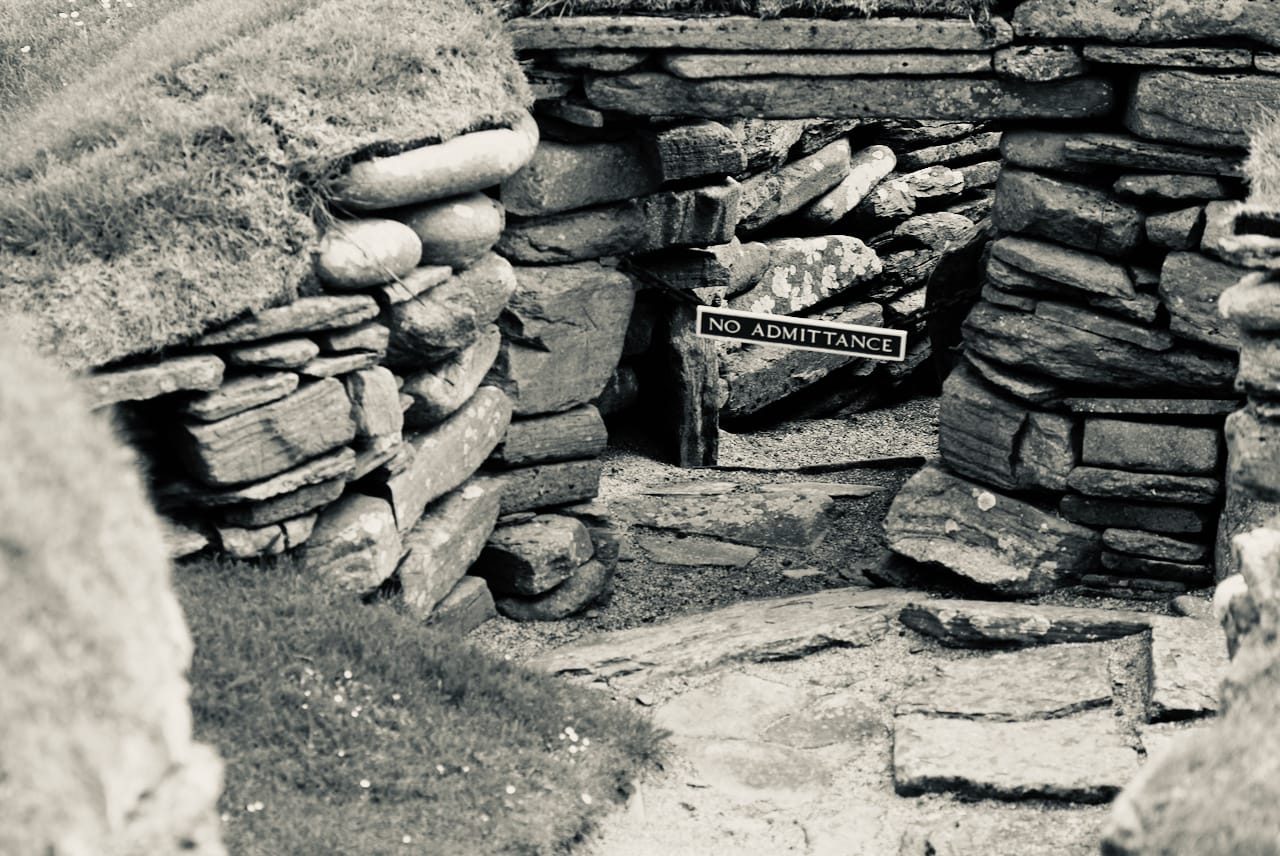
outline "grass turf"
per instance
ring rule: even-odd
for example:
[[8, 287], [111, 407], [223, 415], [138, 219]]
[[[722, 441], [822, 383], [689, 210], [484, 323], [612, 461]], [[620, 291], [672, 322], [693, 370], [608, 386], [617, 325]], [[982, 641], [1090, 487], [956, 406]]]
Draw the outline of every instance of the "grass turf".
[[287, 561], [263, 566], [205, 560], [178, 566], [174, 580], [196, 643], [190, 681], [197, 738], [217, 746], [227, 763], [222, 825], [230, 852], [239, 854], [428, 852], [446, 854], [559, 852], [620, 798], [620, 790], [658, 751], [660, 736], [646, 720], [609, 701], [606, 697], [483, 655], [464, 642], [432, 631], [387, 603], [367, 607], [327, 592], [320, 583]]
[[633, 13], [646, 14], [739, 14], [770, 18], [784, 16], [840, 18], [882, 16], [960, 17], [986, 22], [997, 0], [502, 0], [505, 16], [525, 15], [534, 17], [551, 16]]
[[134, 0], [151, 18], [119, 16], [115, 24], [85, 6], [77, 27], [37, 0], [12, 0], [0, 18], [0, 90], [10, 118], [7, 144], [0, 157], [0, 312], [30, 314], [37, 344], [70, 368], [84, 368], [181, 342], [222, 320], [290, 298], [310, 282], [309, 248], [325, 215], [314, 191], [349, 159], [365, 152], [388, 152], [511, 121], [530, 101], [527, 87], [494, 11], [468, 0], [435, 0], [428, 9], [407, 0]]

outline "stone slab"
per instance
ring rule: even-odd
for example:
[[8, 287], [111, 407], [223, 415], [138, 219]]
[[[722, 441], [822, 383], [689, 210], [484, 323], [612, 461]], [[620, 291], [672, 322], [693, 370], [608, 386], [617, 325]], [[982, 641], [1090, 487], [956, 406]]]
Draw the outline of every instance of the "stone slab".
[[1092, 384], [1097, 389], [1118, 389], [1133, 394], [1146, 390], [1180, 389], [1200, 397], [1218, 394], [1230, 388], [1236, 367], [1232, 359], [1186, 348], [1157, 352], [1103, 334], [1066, 325], [1032, 314], [1005, 309], [984, 301], [977, 304], [963, 324], [966, 345], [981, 356], [1002, 364], [1034, 367], [1036, 373], [1067, 382]]
[[400, 532], [406, 531], [415, 525], [428, 504], [462, 484], [476, 471], [505, 433], [511, 417], [511, 404], [506, 395], [494, 387], [482, 386], [462, 408], [431, 430], [405, 438], [413, 449], [413, 457], [407, 468], [389, 479], [387, 485]]
[[212, 423], [184, 423], [179, 440], [184, 459], [194, 475], [209, 486], [222, 487], [267, 479], [348, 442], [355, 437], [355, 424], [351, 416], [351, 405], [340, 381], [328, 379], [305, 386], [285, 398]]
[[231, 525], [249, 528], [259, 527], [302, 515], [328, 505], [342, 495], [345, 485], [345, 479], [334, 479], [312, 485], [303, 486], [298, 489], [260, 502], [227, 508], [222, 514], [223, 520]]
[[486, 477], [498, 483], [502, 495], [501, 512], [505, 514], [563, 505], [593, 498], [598, 494], [602, 463], [598, 460], [576, 460], [516, 468], [498, 473], [491, 473]]
[[854, 118], [913, 117], [929, 119], [986, 120], [1010, 118], [1031, 119], [1079, 119], [1108, 114], [1114, 105], [1114, 90], [1107, 80], [1084, 78], [1040, 84], [985, 78], [747, 78], [728, 78], [692, 81], [658, 73], [642, 72], [624, 75], [590, 78], [586, 85], [588, 99], [598, 107], [641, 115], [676, 114], [723, 118], [747, 115], [769, 118], [800, 118], [821, 115]]
[[1213, 568], [1206, 564], [1193, 564], [1174, 562], [1127, 554], [1104, 551], [1101, 557], [1101, 566], [1112, 574], [1124, 577], [1140, 577], [1152, 580], [1174, 581], [1190, 585], [1210, 585], [1213, 581]]
[[[1140, 136], [1158, 140], [1212, 147], [1246, 149], [1249, 142], [1249, 130], [1260, 112], [1280, 102], [1280, 81], [1271, 75], [1219, 73], [1214, 74], [1180, 70], [1153, 70], [1140, 73], [1129, 103], [1125, 126]], [[1280, 37], [1280, 25], [1275, 30]]]
[[513, 420], [501, 442], [493, 451], [489, 462], [506, 467], [516, 467], [534, 464], [595, 457], [605, 450], [608, 439], [607, 428], [598, 410], [589, 404], [561, 413]]
[[1121, 175], [1112, 187], [1118, 195], [1156, 202], [1205, 201], [1232, 198], [1241, 192], [1239, 184], [1216, 176], [1175, 173], [1160, 174], [1137, 174]]
[[489, 619], [497, 616], [493, 598], [485, 581], [475, 576], [463, 576], [443, 599], [438, 603], [425, 620], [428, 625], [442, 628], [454, 635], [466, 635]]
[[537, 595], [548, 591], [568, 579], [580, 565], [592, 558], [594, 550], [589, 532], [579, 520], [569, 516], [544, 514], [525, 522], [501, 526], [494, 530], [470, 573], [487, 579], [494, 593], [512, 595]]
[[1164, 504], [1141, 503], [1130, 501], [1119, 502], [1071, 494], [1063, 497], [1059, 507], [1062, 516], [1069, 520], [1092, 527], [1107, 528], [1131, 528], [1169, 534], [1198, 534], [1211, 532], [1218, 516], [1213, 511], [1198, 507], [1187, 507]]
[[1063, 247], [1052, 242], [1016, 236], [1006, 236], [993, 242], [991, 250], [992, 256], [1018, 269], [1088, 295], [1127, 298], [1132, 298], [1136, 295], [1132, 279], [1123, 266], [1089, 253]]
[[1238, 409], [1242, 404], [1241, 400], [1228, 398], [1131, 398], [1109, 397], [1069, 397], [1063, 399], [1063, 404], [1071, 411], [1077, 413], [1104, 415], [1208, 417], [1224, 416]]
[[1226, 645], [1221, 629], [1215, 622], [1186, 618], [1157, 617], [1153, 622], [1151, 633], [1151, 651], [1152, 663], [1150, 721], [1161, 721], [1211, 715], [1219, 710], [1219, 686], [1226, 673], [1229, 664]]
[[728, 567], [744, 567], [760, 554], [760, 548], [709, 538], [635, 529], [632, 534], [641, 551], [652, 561], [662, 564], [693, 567], [707, 566]]
[[96, 372], [85, 377], [82, 382], [90, 407], [95, 408], [124, 401], [141, 401], [180, 391], [215, 391], [222, 384], [225, 365], [217, 356], [207, 354], [171, 358], [150, 365]]
[[982, 74], [991, 70], [991, 56], [982, 52], [921, 53], [899, 52], [871, 53], [847, 53], [799, 51], [731, 52], [666, 53], [662, 60], [663, 69], [684, 79], [728, 78], [778, 75], [796, 77], [824, 77], [906, 75], [925, 75], [932, 76]]
[[1180, 540], [1141, 530], [1111, 528], [1103, 532], [1103, 545], [1111, 550], [1163, 560], [1193, 563], [1205, 561], [1211, 557], [1211, 547], [1208, 543]]
[[1062, 142], [1063, 152], [1068, 160], [1084, 164], [1095, 164], [1123, 168], [1136, 168], [1163, 172], [1167, 171], [1238, 178], [1243, 175], [1243, 158], [1237, 154], [1227, 154], [1218, 150], [1150, 141], [1122, 134], [1091, 132], [1068, 137]]
[[1246, 48], [1220, 48], [1195, 46], [1175, 47], [1152, 47], [1099, 44], [1088, 44], [1083, 47], [1084, 58], [1089, 61], [1106, 64], [1169, 68], [1199, 68], [1224, 70], [1249, 69], [1253, 64], [1253, 54]]
[[674, 676], [703, 673], [731, 663], [761, 662], [798, 657], [836, 645], [855, 647], [867, 646], [886, 634], [888, 623], [887, 611], [898, 608], [909, 595], [898, 590], [863, 590], [843, 588], [795, 596], [754, 600], [711, 611], [676, 617], [659, 625], [639, 627], [597, 635], [534, 657], [529, 664], [540, 671], [574, 677], [580, 680], [634, 686]]
[[787, 493], [739, 490], [722, 496], [685, 497], [671, 496], [660, 497], [642, 496], [613, 504], [619, 516], [636, 525], [662, 530], [710, 536], [741, 544], [764, 547], [811, 549], [825, 537], [830, 525], [829, 514], [833, 506], [831, 498], [818, 494], [801, 492]]
[[602, 15], [598, 16], [518, 19], [506, 25], [517, 49], [554, 49], [603, 48], [632, 50], [652, 48], [687, 48], [699, 50], [770, 51], [824, 50], [846, 52], [908, 50], [921, 49], [947, 51], [986, 50], [1008, 43], [1012, 38], [1008, 23], [997, 17], [986, 31], [964, 20], [934, 20], [918, 18], [882, 18], [867, 20], [778, 19], [765, 21], [754, 17], [736, 16], [700, 19], [671, 17]]
[[1219, 499], [1223, 484], [1219, 479], [1200, 476], [1176, 475], [1161, 473], [1136, 473], [1125, 470], [1086, 466], [1077, 466], [1068, 477], [1067, 482], [1072, 489], [1089, 496], [1143, 501], [1206, 505], [1213, 504]]
[[1115, 199], [1109, 194], [1086, 185], [1064, 181], [1027, 170], [1005, 168], [1001, 172], [996, 188], [995, 204], [992, 210], [993, 225], [1002, 230], [1037, 236], [1103, 255], [1125, 257], [1134, 250], [1142, 230], [1142, 212], [1135, 207]]
[[992, 57], [993, 68], [998, 76], [1031, 82], [1042, 83], [1082, 76], [1089, 69], [1077, 47], [1063, 45], [1014, 45], [997, 50]]
[[335, 329], [355, 325], [371, 319], [378, 314], [378, 304], [369, 295], [305, 296], [287, 305], [262, 310], [242, 321], [235, 322], [217, 331], [202, 336], [194, 343], [201, 346], [225, 345], [253, 341], [302, 332]]
[[1220, 431], [1210, 428], [1104, 418], [1088, 418], [1085, 422], [1081, 460], [1084, 464], [1146, 472], [1198, 475], [1213, 475], [1217, 473], [1222, 450], [1222, 436]]
[[390, 503], [382, 498], [352, 494], [323, 510], [301, 560], [309, 572], [325, 580], [333, 589], [361, 594], [375, 589], [394, 572], [401, 559], [402, 541]]
[[550, 591], [531, 597], [506, 596], [495, 598], [495, 606], [501, 615], [517, 621], [551, 621], [560, 620], [585, 610], [605, 594], [611, 584], [614, 566], [592, 558], [576, 568], [568, 578]]
[[474, 480], [440, 498], [428, 507], [418, 523], [404, 535], [405, 554], [397, 570], [404, 602], [411, 612], [425, 618], [452, 590], [481, 552], [493, 529], [499, 513], [499, 491], [483, 480]]
[[1056, 718], [1111, 704], [1112, 686], [1109, 670], [1109, 650], [1104, 646], [1094, 645], [1051, 645], [986, 657], [941, 662], [936, 673], [902, 689], [896, 710], [896, 714], [921, 713], [936, 716], [1012, 721]]
[[355, 471], [356, 453], [348, 447], [342, 447], [263, 481], [227, 490], [211, 490], [186, 484], [175, 486], [162, 494], [162, 498], [187, 506], [225, 506], [264, 501], [299, 489], [306, 486], [333, 479], [345, 480]]
[[1182, 0], [1026, 0], [1018, 6], [1013, 19], [1014, 32], [1020, 37], [1047, 38], [1095, 39], [1124, 44], [1146, 44], [1209, 39], [1219, 37], [1240, 37], [1280, 46], [1280, 15], [1273, 0], [1251, 3], [1241, 3], [1222, 0], [1189, 3]]
[[828, 192], [850, 173], [851, 165], [851, 150], [848, 140], [841, 138], [810, 155], [786, 164], [775, 170], [750, 177], [743, 181], [739, 210], [738, 230], [745, 233], [761, 229], [778, 218], [795, 212], [816, 198]]
[[1094, 642], [1120, 638], [1144, 632], [1150, 627], [1151, 614], [1145, 612], [1039, 604], [1029, 604], [950, 599], [937, 601], [916, 601], [904, 607], [899, 614], [900, 621], [911, 629], [937, 639], [947, 646], [967, 648], [1006, 648], [1069, 642]]
[[531, 161], [502, 184], [501, 199], [507, 211], [522, 216], [544, 215], [647, 195], [656, 191], [662, 182], [640, 141], [591, 142], [571, 144], [545, 140], [540, 142]]
[[1109, 802], [1138, 771], [1139, 757], [1125, 735], [1120, 733], [1111, 710], [1097, 710], [1062, 719], [1022, 722], [997, 722], [928, 717], [916, 714], [895, 717], [893, 757], [895, 792], [909, 797], [932, 792], [953, 792], [966, 797], [985, 797], [1009, 800], [1041, 798], [1090, 803]]
[[974, 582], [1004, 594], [1019, 595], [1043, 593], [1059, 588], [1077, 569], [1092, 565], [1099, 546], [1099, 534], [1023, 501], [950, 474], [934, 466], [927, 466], [910, 479], [895, 498], [884, 523], [889, 548], [916, 561], [936, 563]]

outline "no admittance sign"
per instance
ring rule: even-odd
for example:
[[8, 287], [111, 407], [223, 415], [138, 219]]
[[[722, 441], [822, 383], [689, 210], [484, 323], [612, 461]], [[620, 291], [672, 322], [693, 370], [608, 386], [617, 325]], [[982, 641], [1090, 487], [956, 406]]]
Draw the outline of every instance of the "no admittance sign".
[[824, 352], [854, 355], [878, 360], [901, 361], [905, 359], [907, 335], [905, 331], [856, 325], [703, 306], [697, 306], [697, 333], [702, 336], [733, 341], [767, 344]]

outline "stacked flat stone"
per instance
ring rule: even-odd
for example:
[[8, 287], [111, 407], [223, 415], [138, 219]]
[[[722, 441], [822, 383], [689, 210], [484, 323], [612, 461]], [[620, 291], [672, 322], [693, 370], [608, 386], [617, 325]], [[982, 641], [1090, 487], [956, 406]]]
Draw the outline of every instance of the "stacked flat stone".
[[[513, 353], [525, 348], [568, 365], [574, 348], [563, 348], [564, 332], [596, 305], [577, 306], [589, 286], [610, 286], [620, 293], [603, 325], [620, 346], [631, 302], [630, 283], [591, 272], [568, 289], [518, 279], [509, 262], [492, 252], [506, 219], [501, 204], [483, 193], [518, 171], [533, 156], [538, 128], [528, 116], [514, 127], [482, 131], [353, 165], [336, 187], [333, 207], [342, 214], [322, 235], [314, 255], [316, 277], [326, 293], [258, 313], [201, 337], [186, 353], [149, 365], [99, 372], [87, 380], [99, 404], [156, 399], [144, 421], [174, 435], [160, 440], [177, 450], [183, 474], [158, 488], [174, 515], [192, 525], [175, 529], [173, 541], [183, 553], [199, 550], [211, 539], [222, 552], [244, 559], [299, 549], [301, 560], [340, 589], [360, 594], [393, 586], [423, 619], [464, 630], [493, 614], [493, 601], [483, 580], [464, 577], [517, 491], [506, 492], [508, 479], [480, 472], [487, 458], [505, 440], [512, 414], [573, 407], [600, 393], [617, 355], [585, 391], [544, 391], [520, 373], [539, 373]], [[520, 342], [505, 342], [500, 318], [512, 300]], [[563, 502], [593, 496], [599, 468], [592, 470]], [[549, 477], [525, 489], [525, 508], [558, 501], [540, 494]], [[604, 439], [593, 435], [589, 454], [599, 454]], [[538, 312], [548, 303], [553, 307], [550, 322]]]
[[[1240, 387], [1249, 392], [1249, 376], [1265, 377], [1255, 346], [1218, 315], [1218, 301], [1276, 242], [1242, 227], [1266, 213], [1243, 202], [1242, 160], [1250, 117], [1280, 103], [1280, 81], [1262, 62], [1280, 35], [1270, 18], [1230, 18], [1219, 8], [1197, 11], [1160, 0], [1122, 9], [1110, 0], [1026, 0], [1012, 16], [1015, 39], [1071, 40], [1087, 75], [1102, 72], [1125, 80], [1128, 100], [1119, 126], [1081, 131], [1012, 130], [1002, 138], [1003, 165], [992, 213], [995, 228], [980, 301], [964, 323], [965, 361], [944, 386], [940, 417], [940, 462], [913, 478], [896, 499], [885, 525], [892, 549], [1007, 594], [1031, 595], [1078, 583], [1087, 591], [1160, 599], [1214, 582], [1215, 542], [1259, 519], [1260, 509], [1239, 496], [1235, 450], [1228, 492], [1222, 423], [1239, 402], [1233, 383], [1240, 349]], [[1236, 437], [1256, 436], [1254, 417], [1235, 414], [1229, 430]], [[1220, 545], [1216, 561], [1220, 569], [1229, 561]]]
[[[768, 74], [783, 88], [800, 86], [797, 68], [816, 74], [920, 74], [925, 81], [992, 68], [990, 55], [974, 52], [995, 42], [962, 22], [819, 22], [847, 35], [863, 25], [893, 33], [893, 46], [941, 53], [865, 53], [867, 45], [848, 44], [826, 57], [779, 53], [693, 53], [688, 49], [758, 50], [780, 23], [750, 20], [685, 21], [691, 32], [657, 18], [591, 18], [514, 21], [511, 32], [531, 64], [543, 141], [529, 166], [503, 185], [502, 199], [512, 217], [498, 250], [517, 264], [550, 264], [622, 256], [650, 292], [642, 294], [618, 370], [598, 404], [607, 416], [637, 402], [645, 389], [682, 465], [715, 462], [717, 418], [733, 423], [861, 410], [886, 397], [927, 358], [925, 286], [949, 243], [963, 241], [987, 215], [998, 170], [999, 133], [971, 120], [759, 118], [741, 102], [723, 113], [677, 99], [645, 105], [597, 100], [598, 88], [661, 77], [695, 86], [714, 75], [735, 90]], [[701, 304], [902, 329], [910, 333], [907, 362], [883, 364], [836, 354], [711, 344], [691, 334], [692, 307]], [[881, 115], [931, 116], [925, 109]]]

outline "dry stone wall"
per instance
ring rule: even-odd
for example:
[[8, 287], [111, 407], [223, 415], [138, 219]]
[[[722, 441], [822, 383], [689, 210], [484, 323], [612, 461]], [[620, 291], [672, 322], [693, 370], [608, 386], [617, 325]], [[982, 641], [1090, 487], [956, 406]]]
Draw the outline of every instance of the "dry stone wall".
[[[1172, 0], [1028, 0], [982, 26], [959, 20], [598, 17], [511, 21], [538, 101], [524, 122], [353, 164], [332, 189], [333, 219], [314, 250], [316, 288], [298, 301], [234, 322], [148, 364], [106, 367], [86, 380], [96, 403], [121, 405], [153, 459], [158, 500], [184, 527], [174, 552], [213, 548], [243, 558], [291, 551], [351, 592], [396, 591], [425, 618], [470, 626], [496, 608], [518, 618], [554, 618], [580, 609], [607, 590], [617, 547], [606, 523], [572, 507], [596, 493], [607, 434], [603, 418], [635, 405], [685, 465], [714, 462], [718, 424], [852, 412], [874, 404], [963, 330], [964, 358], [943, 389], [940, 461], [908, 484], [889, 516], [891, 546], [1007, 594], [1033, 594], [1078, 581], [1095, 591], [1161, 597], [1213, 580], [1215, 530], [1225, 506], [1226, 535], [1257, 522], [1260, 507], [1224, 484], [1223, 419], [1240, 404], [1233, 385], [1241, 336], [1216, 313], [1216, 299], [1267, 252], [1239, 231], [1262, 215], [1245, 205], [1241, 166], [1248, 122], [1280, 99], [1273, 1], [1191, 8]], [[831, 354], [714, 343], [693, 333], [698, 303], [909, 330], [908, 360], [880, 364]], [[1250, 349], [1241, 384], [1270, 382], [1264, 349]]]
[[[463, 631], [494, 614], [495, 600], [484, 580], [466, 572], [495, 577], [496, 609], [522, 619], [557, 618], [585, 607], [607, 590], [617, 555], [607, 526], [586, 527], [575, 518], [536, 512], [594, 497], [607, 435], [595, 400], [618, 364], [634, 298], [630, 278], [596, 262], [520, 269], [492, 251], [504, 229], [505, 207], [486, 193], [528, 163], [538, 143], [538, 129], [530, 117], [515, 127], [474, 132], [434, 145], [355, 163], [334, 186], [331, 206], [337, 214], [313, 249], [318, 292], [210, 332], [180, 351], [146, 364], [103, 369], [85, 380], [96, 405], [118, 404], [153, 457], [157, 501], [176, 521], [172, 552], [185, 556], [207, 547], [243, 559], [293, 552], [316, 573], [353, 595], [395, 591], [423, 619]], [[555, 570], [531, 575], [515, 588], [503, 585], [509, 566], [491, 556], [514, 541]]]

